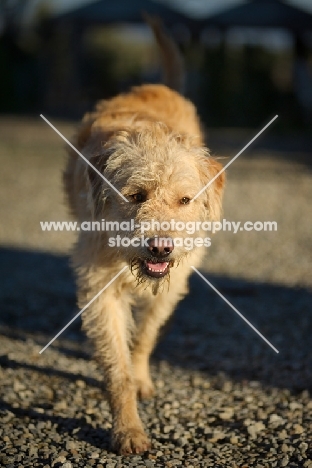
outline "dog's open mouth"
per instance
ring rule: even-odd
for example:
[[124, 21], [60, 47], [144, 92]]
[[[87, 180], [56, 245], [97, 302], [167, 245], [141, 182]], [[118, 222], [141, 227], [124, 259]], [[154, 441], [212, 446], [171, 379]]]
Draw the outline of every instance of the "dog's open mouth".
[[172, 261], [166, 261], [160, 262], [156, 260], [155, 261], [150, 259], [144, 259], [146, 260], [141, 260], [141, 265], [144, 273], [149, 276], [155, 278], [161, 278], [167, 275], [173, 263]]

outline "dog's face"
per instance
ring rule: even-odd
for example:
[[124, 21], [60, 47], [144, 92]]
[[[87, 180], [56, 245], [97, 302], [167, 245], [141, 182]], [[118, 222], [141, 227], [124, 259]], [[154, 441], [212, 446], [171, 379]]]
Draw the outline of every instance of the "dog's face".
[[123, 228], [111, 233], [115, 238], [119, 235], [121, 239], [129, 239], [114, 246], [117, 255], [123, 257], [129, 264], [139, 281], [158, 281], [168, 276], [170, 268], [195, 249], [194, 239], [204, 236], [199, 225], [204, 221], [218, 220], [221, 212], [221, 204], [224, 181], [224, 172], [198, 197], [192, 201], [197, 194], [223, 167], [210, 157], [205, 149], [196, 145], [189, 138], [173, 135], [163, 124], [154, 124], [145, 129], [123, 131], [111, 137], [100, 150], [90, 160], [119, 191], [124, 195], [128, 202], [124, 201], [118, 194], [108, 187], [105, 183], [92, 169], [88, 169], [90, 190], [94, 216], [98, 219], [121, 223], [127, 221], [132, 228], [127, 229], [127, 224], [123, 223]]

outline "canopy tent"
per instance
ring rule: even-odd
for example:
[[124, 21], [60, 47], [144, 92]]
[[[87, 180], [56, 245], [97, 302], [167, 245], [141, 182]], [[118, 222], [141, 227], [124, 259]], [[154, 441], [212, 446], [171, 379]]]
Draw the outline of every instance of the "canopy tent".
[[214, 26], [226, 29], [230, 27], [257, 27], [284, 28], [296, 32], [312, 29], [312, 14], [279, 0], [251, 0], [251, 1], [229, 8], [222, 12], [208, 17], [199, 21], [201, 27]]
[[250, 0], [225, 9], [220, 13], [209, 15], [194, 19], [183, 13], [179, 8], [179, 3], [172, 4], [168, 2], [153, 0], [97, 0], [54, 17], [54, 21], [69, 22], [85, 27], [90, 24], [131, 23], [143, 23], [143, 12], [161, 17], [165, 24], [170, 27], [175, 24], [184, 24], [196, 36], [200, 31], [208, 26], [213, 26], [225, 29], [232, 27], [256, 27], [283, 28], [297, 33], [307, 30], [312, 30], [312, 14], [308, 12], [282, 0]]
[[146, 12], [151, 15], [157, 15], [162, 18], [164, 22], [168, 25], [179, 23], [185, 24], [193, 28], [196, 22], [176, 9], [157, 1], [149, 0], [99, 0], [72, 10], [62, 15], [59, 15], [54, 19], [79, 23], [80, 25], [93, 24], [103, 24], [120, 22], [137, 23], [141, 23], [143, 19], [142, 13]]

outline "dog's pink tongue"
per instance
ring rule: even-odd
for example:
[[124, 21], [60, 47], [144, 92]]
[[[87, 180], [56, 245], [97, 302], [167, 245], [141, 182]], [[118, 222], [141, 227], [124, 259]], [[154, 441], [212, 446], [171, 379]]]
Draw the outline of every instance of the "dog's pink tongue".
[[168, 262], [155, 263], [147, 262], [147, 264], [148, 268], [154, 271], [163, 271], [167, 268], [168, 264]]

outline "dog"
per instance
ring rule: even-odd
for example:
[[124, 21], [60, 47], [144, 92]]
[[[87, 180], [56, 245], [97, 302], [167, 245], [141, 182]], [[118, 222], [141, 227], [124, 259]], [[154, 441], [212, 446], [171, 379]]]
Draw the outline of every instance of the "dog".
[[[95, 356], [103, 370], [105, 385], [112, 414], [112, 449], [124, 455], [147, 451], [151, 446], [137, 411], [137, 398], [149, 398], [154, 394], [154, 389], [149, 370], [149, 359], [155, 345], [159, 330], [166, 322], [179, 302], [188, 292], [188, 278], [192, 270], [189, 266], [199, 266], [206, 247], [186, 246], [189, 233], [175, 229], [183, 223], [220, 220], [225, 173], [220, 174], [202, 194], [193, 200], [200, 190], [221, 171], [222, 167], [210, 154], [205, 146], [203, 132], [194, 105], [180, 94], [182, 62], [177, 46], [162, 28], [159, 21], [148, 19], [162, 53], [167, 76], [165, 84], [149, 84], [135, 87], [128, 92], [98, 103], [94, 111], [85, 116], [72, 143], [88, 159], [89, 165], [70, 148], [64, 178], [65, 191], [72, 214], [79, 221], [118, 223], [112, 239], [110, 231], [81, 231], [73, 251], [72, 262], [77, 275], [78, 304], [81, 308], [93, 301], [82, 314], [83, 328], [95, 347]], [[136, 242], [142, 238], [141, 224], [144, 224], [144, 237], [142, 245]], [[192, 235], [204, 239], [204, 231]], [[127, 238], [127, 242], [116, 244], [116, 239], [123, 241]], [[126, 230], [119, 227], [126, 222]]]

